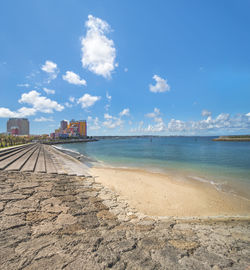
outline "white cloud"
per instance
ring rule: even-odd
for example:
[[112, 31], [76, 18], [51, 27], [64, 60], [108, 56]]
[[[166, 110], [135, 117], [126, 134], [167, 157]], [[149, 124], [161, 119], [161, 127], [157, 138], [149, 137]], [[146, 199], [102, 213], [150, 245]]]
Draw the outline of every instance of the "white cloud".
[[21, 117], [27, 117], [35, 114], [36, 112], [36, 110], [32, 108], [23, 107], [19, 109], [19, 110], [15, 112], [16, 111], [11, 111], [10, 109], [2, 107], [0, 107], [0, 118], [4, 118]]
[[87, 31], [86, 36], [81, 38], [82, 50], [82, 64], [84, 68], [88, 68], [92, 72], [98, 75], [100, 75], [106, 78], [110, 78], [112, 72], [115, 68], [115, 63], [116, 51], [113, 40], [106, 38], [105, 34], [111, 31], [109, 24], [105, 21], [95, 17], [89, 14], [88, 20], [85, 24]]
[[168, 129], [170, 132], [183, 131], [186, 129], [186, 123], [180, 120], [171, 119], [169, 123], [168, 124]]
[[107, 120], [103, 122], [103, 126], [110, 129], [115, 129], [113, 128], [121, 127], [123, 123], [123, 121], [119, 118], [114, 117], [111, 119]]
[[55, 94], [55, 90], [46, 88], [44, 86], [43, 90], [48, 94]]
[[26, 103], [30, 105], [32, 105], [33, 106], [29, 108], [27, 107], [22, 107], [16, 111], [12, 111], [8, 108], [0, 107], [0, 118], [19, 117], [26, 117], [34, 115], [38, 112], [51, 113], [55, 111], [53, 110], [59, 111], [63, 111], [64, 107], [56, 102], [45, 97], [41, 96], [41, 94], [34, 90], [30, 91], [30, 92], [22, 94], [20, 100], [19, 98], [19, 103]]
[[96, 102], [102, 98], [97, 96], [92, 96], [88, 94], [84, 94], [81, 98], [78, 99], [77, 103], [82, 105], [80, 106], [83, 108], [87, 108], [93, 106], [95, 103]]
[[250, 112], [245, 115], [249, 117], [250, 117]]
[[108, 90], [106, 93], [106, 97], [109, 102], [111, 101], [112, 97], [113, 96], [109, 95]]
[[109, 94], [107, 90], [106, 95], [106, 96], [108, 103], [109, 104], [106, 104], [104, 108], [105, 108], [106, 111], [108, 111], [111, 105], [112, 96], [110, 95]]
[[70, 103], [68, 102], [66, 102], [64, 103], [66, 107], [70, 108], [74, 106]]
[[160, 115], [160, 109], [156, 108], [153, 109], [155, 110], [151, 113], [146, 114], [145, 116], [150, 118], [154, 118]]
[[112, 119], [114, 117], [112, 116], [107, 113], [105, 113], [104, 116], [105, 119]]
[[134, 128], [129, 131], [134, 132], [147, 133], [160, 132], [164, 132], [167, 134], [205, 134], [209, 133], [214, 132], [218, 133], [218, 131], [237, 131], [250, 129], [250, 114], [238, 114], [234, 116], [230, 116], [230, 114], [226, 113], [222, 113], [213, 119], [211, 115], [206, 117], [208, 118], [197, 121], [184, 121], [177, 119], [171, 119], [168, 123], [164, 123], [163, 119], [155, 114], [160, 114], [156, 109], [157, 113], [153, 113], [149, 114], [149, 117], [154, 119], [155, 124], [150, 124], [143, 128], [144, 123], [140, 122], [137, 128]]
[[211, 112], [207, 110], [203, 110], [202, 112], [202, 116], [210, 116], [213, 114]]
[[129, 116], [130, 112], [130, 109], [128, 108], [126, 108], [122, 110], [119, 114], [121, 117], [124, 116]]
[[30, 85], [27, 83], [23, 83], [25, 84], [17, 84], [18, 87], [24, 87], [28, 88]]
[[37, 122], [50, 122], [55, 121], [51, 118], [39, 117], [41, 118], [35, 118], [34, 121]]
[[230, 116], [230, 114], [225, 113], [221, 113], [215, 118], [211, 118], [213, 117], [209, 116], [205, 119], [198, 121], [187, 121], [187, 122], [179, 120], [171, 119], [171, 120], [168, 125], [168, 130], [170, 131], [177, 132], [181, 131], [182, 132], [191, 132], [189, 131], [198, 132], [206, 131], [227, 130], [234, 130], [249, 129], [250, 127], [250, 120], [246, 115], [242, 114], [238, 114], [235, 116]]
[[71, 84], [78, 85], [86, 85], [86, 80], [82, 79], [79, 78], [81, 77], [77, 74], [71, 71], [66, 71], [66, 74], [62, 76], [63, 80], [64, 80]]
[[75, 97], [71, 97], [73, 96], [69, 97], [69, 101], [73, 103], [75, 102]]
[[163, 92], [170, 91], [170, 87], [167, 82], [167, 79], [164, 79], [158, 76], [159, 75], [154, 75], [153, 78], [156, 82], [156, 84], [155, 85], [151, 85], [150, 83], [149, 87], [150, 91], [155, 93], [159, 93]]
[[47, 60], [43, 66], [41, 68], [44, 72], [48, 73], [49, 77], [48, 82], [49, 84], [51, 80], [56, 79], [57, 75], [58, 75], [59, 71], [57, 67], [57, 64], [51, 61], [49, 61]]
[[102, 124], [103, 126], [107, 128], [112, 129], [119, 127], [121, 128], [123, 124], [124, 121], [120, 118], [115, 116], [113, 116], [107, 113], [105, 113], [104, 116], [105, 121]]
[[57, 68], [57, 64], [51, 61], [49, 61], [47, 60], [44, 65], [43, 65], [41, 69], [46, 72], [49, 73], [53, 73], [55, 72]]
[[97, 130], [101, 128], [100, 121], [99, 123], [99, 118], [97, 117], [93, 118], [90, 116], [88, 116], [88, 128], [91, 130]]
[[43, 96], [41, 96], [41, 94], [34, 90], [30, 91], [21, 95], [21, 99], [19, 99], [19, 103], [26, 103], [30, 105], [37, 111], [43, 112], [46, 113], [53, 113], [54, 109], [56, 111], [62, 111], [64, 108], [65, 107], [61, 105], [57, 103], [57, 102]]

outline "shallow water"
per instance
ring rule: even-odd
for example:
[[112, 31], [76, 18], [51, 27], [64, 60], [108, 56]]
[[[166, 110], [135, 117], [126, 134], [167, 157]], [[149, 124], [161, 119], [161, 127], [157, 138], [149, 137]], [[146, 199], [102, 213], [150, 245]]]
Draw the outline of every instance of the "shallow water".
[[238, 194], [250, 199], [250, 142], [234, 142], [212, 141], [213, 137], [153, 137], [152, 140], [147, 137], [142, 138], [118, 139], [107, 139], [89, 143], [80, 143], [57, 145], [60, 147], [72, 150], [91, 157], [111, 166], [122, 167], [130, 167], [141, 168], [156, 172], [161, 172], [175, 175], [176, 180], [185, 181], [189, 179], [211, 183], [218, 189]]

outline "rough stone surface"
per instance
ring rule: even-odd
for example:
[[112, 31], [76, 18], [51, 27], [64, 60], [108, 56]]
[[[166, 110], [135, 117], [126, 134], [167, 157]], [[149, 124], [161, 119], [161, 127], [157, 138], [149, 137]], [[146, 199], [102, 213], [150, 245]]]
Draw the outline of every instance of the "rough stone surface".
[[2, 270], [20, 269], [151, 269], [250, 269], [250, 241], [249, 220], [235, 219], [200, 220], [160, 219], [147, 217], [130, 208], [127, 203], [111, 191], [97, 183], [93, 178], [62, 175], [55, 175], [0, 171], [0, 264]]

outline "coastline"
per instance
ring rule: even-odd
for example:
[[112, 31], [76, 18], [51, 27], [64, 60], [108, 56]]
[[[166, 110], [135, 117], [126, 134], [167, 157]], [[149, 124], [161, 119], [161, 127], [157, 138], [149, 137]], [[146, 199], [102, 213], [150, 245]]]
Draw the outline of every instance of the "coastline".
[[127, 202], [129, 206], [135, 209], [143, 215], [156, 218], [160, 217], [191, 218], [189, 219], [200, 218], [230, 218], [241, 217], [250, 219], [250, 200], [241, 196], [217, 189], [216, 186], [209, 182], [203, 182], [195, 179], [181, 180], [177, 180], [174, 174], [169, 174], [149, 171], [139, 168], [126, 168], [112, 167], [106, 164], [101, 163], [89, 157], [68, 149], [59, 148], [56, 146], [57, 149], [77, 159], [89, 167], [88, 173], [95, 178], [95, 181], [110, 189]]
[[116, 192], [123, 198], [127, 200], [129, 204], [140, 212], [148, 216], [183, 217], [197, 218], [204, 217], [216, 217], [220, 216], [227, 217], [232, 217], [241, 216], [250, 217], [250, 200], [228, 193], [217, 190], [212, 184], [199, 182], [194, 180], [186, 181], [176, 181], [173, 176], [159, 173], [155, 173], [140, 169], [99, 167], [95, 166], [90, 169], [90, 174], [95, 177], [96, 181]]
[[[49, 146], [40, 146], [45, 154], [46, 165], [44, 171], [38, 170], [29, 171], [4, 169], [0, 171], [0, 237], [4, 240], [0, 242], [0, 262], [2, 269], [84, 269], [186, 269], [246, 269], [249, 265], [249, 242], [250, 238], [249, 217], [244, 216], [230, 217], [182, 217], [168, 216], [162, 217], [145, 215], [130, 206], [131, 202], [125, 199], [117, 192], [98, 182], [98, 177], [86, 176], [86, 170], [91, 170], [77, 158], [57, 150]], [[55, 166], [55, 172], [49, 172], [49, 164]], [[28, 157], [20, 154], [20, 159], [16, 160], [18, 163]], [[151, 174], [149, 183], [153, 183]], [[140, 172], [144, 179], [148, 178]], [[130, 184], [123, 186], [129, 188]], [[150, 185], [148, 190], [152, 193]]]

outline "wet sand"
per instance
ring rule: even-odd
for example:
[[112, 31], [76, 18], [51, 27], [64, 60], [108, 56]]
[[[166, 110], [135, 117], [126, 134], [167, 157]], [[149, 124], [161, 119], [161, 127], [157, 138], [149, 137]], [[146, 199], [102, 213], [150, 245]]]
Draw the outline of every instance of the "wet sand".
[[196, 181], [176, 181], [172, 175], [167, 175], [159, 173], [154, 173], [138, 169], [128, 169], [101, 167], [94, 167], [90, 169], [90, 174], [96, 177], [96, 181], [104, 185], [118, 193], [122, 197], [127, 200], [130, 205], [145, 215], [156, 216], [192, 217], [210, 217], [227, 216], [231, 217], [236, 216], [250, 216], [250, 201], [244, 198], [217, 190], [213, 185]]

